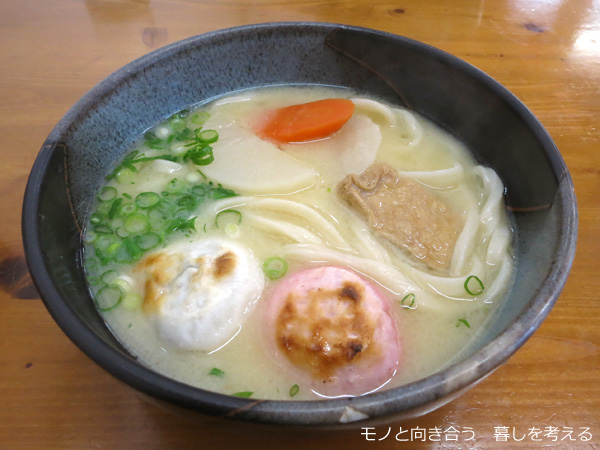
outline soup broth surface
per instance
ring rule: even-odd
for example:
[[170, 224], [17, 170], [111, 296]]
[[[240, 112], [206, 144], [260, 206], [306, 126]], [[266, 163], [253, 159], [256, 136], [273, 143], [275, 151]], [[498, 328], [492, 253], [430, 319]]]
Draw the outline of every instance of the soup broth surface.
[[[479, 166], [465, 147], [452, 136], [413, 112], [339, 88], [298, 86], [265, 88], [238, 92], [177, 114], [150, 129], [109, 175], [86, 229], [85, 266], [90, 289], [109, 328], [123, 345], [145, 365], [162, 374], [191, 385], [216, 392], [267, 399], [306, 400], [327, 396], [285, 369], [269, 349], [264, 324], [266, 300], [284, 277], [308, 268], [326, 266], [347, 267], [369, 281], [389, 299], [401, 347], [397, 369], [383, 390], [421, 379], [455, 362], [484, 329], [510, 283], [513, 268], [510, 224], [502, 201], [503, 187], [493, 170]], [[276, 256], [287, 263], [287, 275], [273, 280], [265, 276], [258, 296], [243, 306], [233, 336], [217, 348], [205, 350], [185, 350], [162, 338], [147, 306], [148, 280], [141, 275], [140, 264], [145, 258], [176, 245], [192, 248], [199, 242], [213, 239], [237, 244], [260, 264]], [[442, 270], [428, 266], [381, 236], [338, 195], [338, 185], [348, 174], [359, 174], [372, 164], [384, 164], [422, 186], [456, 213], [461, 225], [449, 268]], [[307, 143], [275, 143], [263, 148], [255, 129], [265, 111], [328, 98], [351, 98], [356, 105], [351, 120], [330, 137]], [[219, 140], [209, 143], [215, 160], [207, 164], [197, 137], [207, 131], [216, 130]], [[275, 150], [284, 157], [270, 157]]]

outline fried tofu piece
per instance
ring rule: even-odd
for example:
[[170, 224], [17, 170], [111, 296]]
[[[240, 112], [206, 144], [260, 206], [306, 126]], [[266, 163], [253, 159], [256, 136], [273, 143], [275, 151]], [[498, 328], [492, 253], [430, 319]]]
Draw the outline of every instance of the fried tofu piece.
[[396, 170], [384, 164], [374, 164], [360, 174], [348, 175], [338, 186], [338, 195], [342, 198], [367, 220], [370, 227], [379, 235], [405, 250], [416, 259], [435, 269], [448, 269], [450, 264], [454, 247], [462, 226], [460, 216], [432, 192], [416, 181], [400, 176]]

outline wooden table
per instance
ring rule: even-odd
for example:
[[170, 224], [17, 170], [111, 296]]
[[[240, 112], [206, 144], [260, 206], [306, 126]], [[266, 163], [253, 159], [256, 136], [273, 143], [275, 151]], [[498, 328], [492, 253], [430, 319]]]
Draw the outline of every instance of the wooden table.
[[[448, 0], [443, 2], [350, 0], [346, 1], [236, 0], [225, 1], [103, 0], [3, 0], [0, 4], [0, 209], [2, 216], [0, 240], [0, 449], [132, 449], [329, 448], [481, 448], [600, 448], [600, 91], [600, 0], [512, 0], [484, 1]], [[579, 203], [580, 223], [578, 251], [567, 286], [547, 320], [519, 352], [483, 382], [447, 406], [414, 421], [340, 433], [307, 431], [300, 433], [202, 421], [193, 422], [153, 405], [97, 367], [64, 336], [45, 309], [29, 279], [22, 248], [20, 226], [21, 201], [29, 170], [45, 137], [69, 107], [101, 79], [130, 61], [168, 43], [216, 29], [251, 23], [285, 21], [328, 21], [369, 27], [411, 37], [445, 50], [484, 70], [518, 96], [544, 124], [560, 149], [573, 176]], [[420, 430], [442, 429], [441, 442], [418, 440]]]

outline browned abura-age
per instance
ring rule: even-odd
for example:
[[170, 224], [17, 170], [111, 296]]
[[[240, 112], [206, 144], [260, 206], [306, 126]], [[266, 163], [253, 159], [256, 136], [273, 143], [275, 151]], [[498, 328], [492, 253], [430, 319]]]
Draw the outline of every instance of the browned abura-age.
[[450, 264], [454, 247], [462, 225], [460, 216], [442, 200], [417, 181], [400, 176], [396, 170], [384, 164], [374, 164], [360, 174], [346, 176], [338, 186], [338, 194], [344, 199], [366, 219], [369, 225], [376, 233], [405, 250], [416, 259], [435, 269], [448, 269]]

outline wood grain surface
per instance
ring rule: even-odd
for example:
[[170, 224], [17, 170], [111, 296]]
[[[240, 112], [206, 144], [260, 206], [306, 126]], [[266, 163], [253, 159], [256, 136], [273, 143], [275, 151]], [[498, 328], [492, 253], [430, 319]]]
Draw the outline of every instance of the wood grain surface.
[[[600, 0], [397, 1], [185, 0], [55, 0], [3, 0], [0, 4], [0, 238], [0, 449], [234, 449], [403, 448], [426, 449], [467, 448], [481, 449], [542, 448], [579, 449], [600, 447]], [[30, 281], [22, 249], [20, 223], [21, 201], [29, 171], [44, 139], [69, 107], [100, 80], [130, 61], [166, 44], [200, 33], [233, 26], [270, 21], [325, 21], [363, 26], [407, 36], [450, 52], [488, 73], [520, 98], [550, 132], [572, 173], [579, 204], [580, 224], [577, 254], [567, 285], [547, 320], [516, 355], [472, 390], [439, 410], [409, 422], [343, 432], [292, 431], [185, 418], [154, 405], [101, 370], [68, 340], [49, 316]], [[439, 442], [430, 431], [442, 430]], [[421, 430], [428, 430], [424, 442]]]

